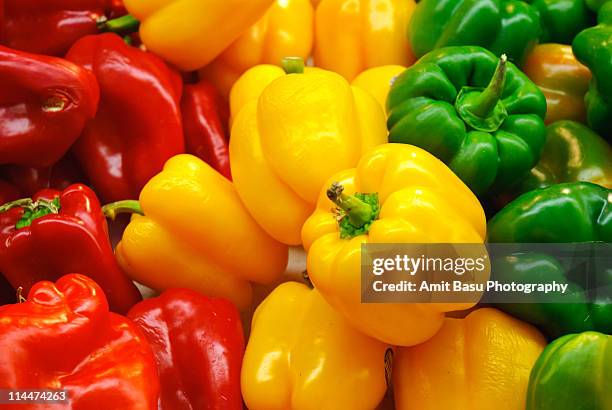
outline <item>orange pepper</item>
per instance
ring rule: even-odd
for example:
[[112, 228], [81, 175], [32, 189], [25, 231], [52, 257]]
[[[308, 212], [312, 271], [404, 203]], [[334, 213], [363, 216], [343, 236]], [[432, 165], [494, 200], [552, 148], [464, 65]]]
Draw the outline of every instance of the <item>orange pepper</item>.
[[586, 112], [584, 97], [588, 89], [591, 76], [589, 69], [578, 61], [573, 54], [571, 46], [558, 44], [542, 44], [535, 47], [527, 57], [523, 70], [528, 77], [541, 89], [547, 99], [547, 112], [545, 120], [546, 125], [559, 120], [572, 120], [586, 122]]

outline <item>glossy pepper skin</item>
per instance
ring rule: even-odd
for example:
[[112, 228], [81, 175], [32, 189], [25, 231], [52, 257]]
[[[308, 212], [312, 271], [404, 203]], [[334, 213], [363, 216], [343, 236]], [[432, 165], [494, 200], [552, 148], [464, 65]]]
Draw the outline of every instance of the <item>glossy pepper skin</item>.
[[577, 34], [582, 30], [592, 25], [592, 17], [585, 0], [527, 0], [537, 12], [540, 18], [540, 26], [542, 31], [540, 37], [540, 43], [558, 43], [570, 45]]
[[212, 83], [202, 80], [195, 84], [188, 84], [184, 86], [181, 106], [186, 152], [202, 159], [231, 181], [231, 173], [229, 159], [229, 134], [228, 130], [229, 114], [229, 107], [227, 103], [221, 96]]
[[505, 53], [512, 61], [520, 64], [528, 51], [538, 42], [541, 32], [539, 15], [535, 8], [525, 2], [516, 0], [421, 0], [418, 5], [408, 28], [408, 39], [417, 58], [421, 57], [432, 50], [449, 46], [482, 46], [498, 56]]
[[92, 280], [80, 274], [71, 274], [62, 277], [55, 283], [44, 281], [36, 283], [30, 291], [26, 302], [0, 307], [0, 384], [6, 389], [67, 389], [70, 405], [51, 405], [29, 404], [15, 406], [21, 409], [28, 410], [57, 407], [63, 409], [86, 410], [156, 410], [159, 390], [159, 381], [151, 348], [139, 330], [131, 321], [117, 314], [110, 312], [102, 289]]
[[525, 193], [510, 203], [494, 216], [488, 223], [488, 241], [504, 243], [557, 243], [590, 242], [599, 241], [612, 242], [612, 190], [587, 182], [573, 182], [554, 185]]
[[546, 101], [542, 91], [511, 63], [498, 58], [483, 48], [466, 46], [437, 49], [426, 55], [397, 78], [391, 88], [387, 101], [389, 140], [418, 146], [431, 152], [443, 161], [479, 196], [506, 188], [525, 176], [538, 161], [545, 138], [544, 118], [546, 110]]
[[598, 25], [584, 30], [577, 35], [572, 44], [572, 48], [576, 58], [590, 69], [593, 76], [588, 92], [585, 97], [588, 122], [592, 129], [610, 141], [612, 137], [612, 126], [610, 122], [612, 115], [612, 79], [612, 49], [609, 45], [612, 41], [612, 2], [608, 1], [601, 6], [598, 13]]
[[184, 71], [190, 71], [200, 68], [209, 63], [261, 17], [272, 4], [274, 0], [160, 0], [152, 2], [144, 2], [140, 0], [124, 0], [125, 8], [136, 18], [141, 21], [139, 35], [147, 48]]
[[417, 57], [421, 57], [431, 50], [448, 46], [474, 45], [484, 47], [498, 56], [504, 53], [515, 63], [521, 64], [529, 51], [537, 42], [570, 44], [575, 35], [590, 25], [590, 16], [583, 0], [532, 0], [528, 1], [510, 0], [423, 0], [418, 4], [408, 30], [408, 38]]
[[247, 407], [252, 410], [320, 409], [324, 410], [341, 409], [369, 410], [376, 408], [386, 392], [386, 364], [388, 346], [356, 331], [328, 304], [317, 290], [295, 282], [287, 282], [278, 286], [258, 307], [253, 318], [252, 329], [243, 361], [241, 380], [242, 392]]
[[584, 100], [584, 96], [587, 92], [591, 75], [590, 70], [584, 65], [577, 61], [572, 51], [571, 46], [551, 43], [538, 45], [527, 56], [523, 69], [524, 73], [539, 87], [546, 97], [547, 109], [545, 123], [549, 124], [561, 120], [573, 120], [586, 123], [586, 110]]
[[585, 125], [572, 121], [559, 121], [547, 126], [547, 136], [540, 160], [524, 180], [501, 196], [502, 202], [507, 202], [528, 191], [560, 183], [584, 181], [600, 185], [606, 188], [612, 188], [612, 146]]
[[95, 77], [87, 71], [63, 59], [26, 53], [0, 46], [0, 135], [0, 164], [16, 164], [35, 167], [45, 167], [57, 162], [77, 139], [82, 131], [87, 121], [94, 117], [99, 102], [99, 90]]
[[532, 369], [527, 397], [526, 410], [582, 410], [599, 409], [606, 410], [612, 408], [612, 398], [609, 387], [612, 382], [612, 336], [594, 332], [583, 332], [585, 333], [567, 335], [552, 342], [543, 352]]
[[384, 65], [367, 69], [356, 76], [351, 83], [353, 85], [361, 88], [369, 92], [379, 103], [384, 111], [386, 111], [386, 100], [391, 87], [395, 80], [406, 68], [406, 67], [399, 65]]
[[232, 86], [243, 73], [250, 68], [262, 64], [270, 64], [279, 65], [284, 57], [291, 56], [300, 57], [306, 60], [311, 55], [314, 39], [314, 8], [309, 0], [275, 0], [262, 17], [242, 34], [212, 62], [201, 70], [201, 74], [215, 84], [226, 98], [228, 97]]
[[140, 329], [152, 347], [155, 356], [160, 379], [161, 390], [158, 410], [226, 410], [242, 410], [242, 399], [240, 391], [240, 372], [244, 348], [244, 338], [238, 310], [229, 300], [209, 298], [197, 292], [187, 289], [169, 289], [158, 297], [145, 300], [134, 306], [127, 315]]
[[416, 59], [405, 34], [416, 5], [415, 0], [322, 0], [317, 7], [315, 19], [315, 36], [314, 63], [319, 67], [340, 73], [349, 81], [353, 80], [358, 74], [368, 68], [384, 65], [411, 65]]
[[37, 282], [43, 280], [54, 280], [68, 273], [77, 271], [87, 275], [98, 283], [107, 297], [111, 310], [123, 314], [142, 297], [135, 286], [120, 269], [115, 259], [108, 235], [108, 228], [97, 198], [91, 189], [83, 185], [75, 184], [62, 191], [42, 190], [29, 201], [0, 213], [0, 270], [16, 289], [21, 286], [26, 293]]
[[288, 75], [278, 66], [258, 66], [248, 71], [233, 88], [231, 96], [233, 123], [230, 144], [230, 161], [234, 182], [241, 199], [254, 218], [272, 237], [285, 244], [296, 245], [301, 243], [300, 230], [305, 220], [314, 209], [319, 191], [329, 177], [340, 170], [354, 166], [364, 152], [387, 141], [383, 112], [373, 97], [361, 89], [352, 86], [339, 74], [316, 68], [294, 73], [287, 67]]
[[[186, 287], [214, 297], [223, 297], [230, 300], [243, 311], [249, 306], [252, 296], [252, 283], [270, 283], [279, 278], [287, 263], [287, 247], [275, 241], [263, 231], [251, 217], [241, 202], [233, 184], [197, 157], [183, 153], [167, 161], [163, 170], [149, 181], [140, 194], [140, 209], [144, 216], [134, 214], [116, 249], [116, 256], [121, 266], [131, 278], [158, 291], [176, 287]], [[113, 209], [106, 205], [107, 214], [112, 217]]]
[[[555, 282], [569, 285], [562, 303], [527, 303], [537, 301], [537, 297], [526, 297], [525, 303], [504, 303], [497, 305], [498, 308], [516, 317], [539, 327], [547, 336], [554, 338], [570, 333], [594, 330], [609, 334], [612, 333], [612, 304], [605, 290], [610, 287], [610, 282], [605, 275], [598, 274], [596, 278], [603, 281], [595, 285], [587, 280], [588, 276], [583, 272], [569, 272], [560, 261], [550, 255], [535, 253], [518, 253], [503, 258], [494, 260], [491, 271], [495, 272], [496, 280], [521, 283], [550, 283]], [[594, 296], [592, 290], [598, 290]], [[585, 289], [592, 289], [588, 293]]]
[[24, 0], [1, 0], [0, 5], [0, 44], [16, 49], [38, 54], [63, 56], [73, 43], [85, 35], [96, 34], [98, 21], [105, 16], [108, 0], [66, 0], [54, 1]]
[[[393, 345], [408, 346], [423, 342], [435, 334], [442, 325], [445, 311], [460, 310], [471, 307], [469, 303], [457, 304], [361, 304], [361, 243], [483, 243], [486, 228], [484, 212], [475, 196], [441, 161], [420, 148], [401, 144], [384, 144], [368, 152], [359, 162], [357, 167], [337, 173], [325, 184], [318, 201], [316, 210], [303, 226], [302, 234], [304, 247], [307, 251], [307, 269], [312, 282], [330, 304], [345, 317], [358, 330], [374, 338]], [[352, 220], [354, 211], [369, 208], [369, 218], [363, 218], [361, 227]], [[328, 189], [335, 181], [343, 187], [343, 192], [332, 202]], [[357, 202], [351, 211], [344, 210], [342, 203], [346, 201]], [[364, 207], [363, 197], [358, 199], [355, 192], [369, 196], [371, 201]], [[334, 211], [334, 203], [340, 208], [340, 226], [338, 212]]]
[[414, 409], [427, 410], [451, 409], [458, 410], [487, 410], [499, 407], [501, 402], [504, 410], [524, 410], [526, 394], [530, 371], [546, 344], [544, 337], [532, 326], [492, 308], [483, 308], [472, 312], [463, 319], [446, 318], [440, 331], [425, 343], [409, 348], [400, 348], [394, 360], [393, 378], [396, 408], [400, 410]]
[[65, 58], [94, 73], [100, 85], [101, 99], [95, 118], [89, 122], [73, 148], [74, 152], [96, 191], [104, 202], [125, 199], [135, 199], [146, 182], [162, 169], [164, 162], [174, 155], [185, 152], [180, 109], [181, 86], [180, 77], [155, 55], [127, 45], [118, 35], [107, 33], [99, 35], [82, 37], [69, 51]]

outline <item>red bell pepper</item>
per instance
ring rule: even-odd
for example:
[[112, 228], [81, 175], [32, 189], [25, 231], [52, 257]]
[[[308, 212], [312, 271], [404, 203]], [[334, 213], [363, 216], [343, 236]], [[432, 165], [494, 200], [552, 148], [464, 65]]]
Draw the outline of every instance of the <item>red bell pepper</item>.
[[210, 83], [203, 80], [196, 84], [185, 85], [182, 101], [182, 111], [185, 140], [187, 153], [197, 156], [209, 164], [227, 178], [231, 180], [231, 175], [229, 159], [228, 133], [229, 111], [228, 103], [221, 96], [215, 87]]
[[57, 162], [79, 136], [87, 121], [95, 116], [99, 98], [99, 89], [94, 76], [89, 72], [63, 59], [25, 53], [0, 46], [0, 164], [16, 164], [34, 167], [45, 167]]
[[61, 158], [58, 162], [48, 167], [38, 168], [10, 165], [3, 167], [1, 172], [3, 177], [19, 188], [20, 196], [4, 200], [2, 204], [22, 196], [33, 196], [39, 191], [45, 189], [51, 189], [62, 190], [75, 183], [86, 183], [86, 178], [80, 166], [76, 161], [72, 153], [68, 152], [65, 156]]
[[142, 298], [139, 291], [118, 266], [109, 240], [107, 224], [99, 203], [93, 191], [84, 185], [75, 184], [63, 191], [43, 190], [31, 199], [20, 200], [3, 205], [0, 209], [0, 269], [15, 289], [22, 286], [26, 293], [39, 280], [54, 280], [68, 273], [81, 272], [96, 281], [107, 295], [111, 309], [116, 312], [124, 313]]
[[160, 172], [166, 160], [175, 155], [184, 152], [184, 144], [180, 109], [181, 83], [180, 75], [171, 69], [157, 56], [128, 45], [116, 34], [107, 33], [93, 36], [87, 36], [77, 41], [67, 54], [67, 59], [93, 72], [100, 84], [101, 98], [97, 114], [87, 125], [81, 136], [74, 146], [74, 151], [88, 178], [103, 201], [108, 202], [125, 199], [137, 199], [141, 189], [150, 178]]
[[240, 387], [240, 375], [242, 358], [244, 353], [244, 340], [238, 309], [226, 299], [209, 298], [195, 291], [184, 289], [171, 289], [164, 292], [161, 296], [143, 301], [133, 307], [128, 315], [144, 333], [152, 347], [156, 358], [161, 385], [159, 410], [225, 410], [242, 409], [242, 401]]
[[116, 410], [156, 410], [159, 391], [159, 383], [152, 351], [142, 334], [132, 322], [118, 314], [110, 313], [103, 293], [96, 283], [83, 275], [71, 274], [63, 277], [55, 283], [44, 281], [33, 286], [25, 302], [0, 307], [0, 387], [7, 389], [65, 389], [71, 404], [21, 404], [7, 407], [23, 410], [58, 409], [83, 410], [111, 409]]
[[98, 21], [104, 17], [105, 9], [109, 5], [106, 0], [0, 0], [0, 43], [12, 48], [35, 53], [62, 56], [77, 39], [83, 36], [96, 33]]

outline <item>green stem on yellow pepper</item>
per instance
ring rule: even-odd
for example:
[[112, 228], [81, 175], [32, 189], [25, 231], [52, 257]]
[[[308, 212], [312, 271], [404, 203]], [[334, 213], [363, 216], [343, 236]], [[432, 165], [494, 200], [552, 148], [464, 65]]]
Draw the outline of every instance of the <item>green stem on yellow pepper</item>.
[[98, 22], [98, 28], [100, 31], [117, 33], [120, 34], [128, 34], [137, 31], [141, 22], [129, 14], [124, 16], [109, 20], [105, 18], [101, 18]]
[[282, 59], [281, 65], [286, 74], [303, 74], [305, 65], [303, 58], [299, 57], [286, 57]]
[[120, 214], [132, 214], [145, 215], [140, 205], [139, 201], [135, 200], [123, 200], [103, 205], [102, 210], [105, 216], [113, 221]]

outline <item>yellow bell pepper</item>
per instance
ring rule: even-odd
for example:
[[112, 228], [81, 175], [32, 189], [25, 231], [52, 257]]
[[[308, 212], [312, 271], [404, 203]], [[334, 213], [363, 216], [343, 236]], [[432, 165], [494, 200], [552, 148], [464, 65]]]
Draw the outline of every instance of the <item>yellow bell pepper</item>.
[[185, 287], [199, 291], [207, 295], [227, 298], [243, 310], [250, 305], [252, 294], [252, 286], [250, 282], [269, 283], [279, 278], [287, 263], [287, 247], [275, 241], [256, 224], [242, 204], [232, 184], [203, 161], [194, 156], [183, 154], [169, 159], [161, 172], [150, 180], [142, 190], [138, 201], [123, 201], [105, 206], [105, 212], [111, 215], [127, 210], [145, 215], [134, 214], [115, 250], [119, 264], [132, 279], [160, 292], [168, 288]]
[[141, 21], [140, 38], [147, 48], [185, 71], [195, 70], [209, 63], [234, 41], [250, 26], [260, 19], [271, 5], [274, 0], [152, 0], [148, 1], [138, 0], [124, 0], [125, 7], [131, 15]]
[[263, 17], [246, 31], [212, 62], [200, 71], [201, 75], [214, 83], [224, 95], [228, 96], [232, 86], [239, 77], [248, 69], [260, 64], [274, 64], [279, 65], [284, 57], [295, 56], [306, 59], [310, 56], [313, 42], [314, 20], [314, 11], [310, 0], [276, 0]]
[[358, 74], [368, 68], [377, 66], [394, 64], [408, 66], [414, 62], [415, 58], [406, 36], [408, 24], [416, 6], [415, 0], [320, 0], [315, 13], [315, 42], [314, 61], [317, 66], [337, 72], [350, 81]]
[[499, 408], [505, 410], [524, 410], [530, 372], [540, 354], [546, 345], [546, 341], [540, 332], [530, 325], [495, 309], [483, 308], [473, 312], [463, 319], [446, 318], [443, 328], [431, 339], [415, 347], [400, 348], [394, 359], [393, 377], [396, 408], [400, 410], [416, 409], [423, 410], [451, 409], [456, 410], [487, 410]]
[[[302, 234], [304, 247], [308, 251], [307, 268], [311, 281], [330, 304], [340, 312], [360, 331], [386, 343], [402, 346], [410, 346], [423, 342], [435, 334], [442, 325], [445, 311], [468, 309], [472, 305], [466, 303], [452, 304], [361, 304], [361, 243], [482, 243], [485, 237], [486, 227], [485, 214], [478, 200], [466, 185], [443, 163], [425, 150], [406, 144], [384, 144], [367, 153], [359, 162], [356, 168], [345, 170], [333, 176], [323, 188], [318, 201], [316, 210], [303, 226]], [[368, 194], [368, 198], [379, 204], [380, 214], [376, 215], [375, 208], [355, 196], [354, 193]], [[347, 219], [348, 223], [339, 228], [339, 215]]]
[[386, 390], [385, 364], [388, 357], [388, 346], [356, 331], [326, 303], [317, 290], [311, 290], [305, 285], [294, 282], [288, 282], [278, 286], [258, 307], [253, 318], [250, 337], [242, 364], [241, 387], [244, 400], [249, 410], [274, 410], [309, 409], [336, 410], [340, 409], [373, 410], [382, 399]]
[[[238, 114], [234, 117], [230, 141], [230, 157], [233, 180], [241, 199], [254, 218], [272, 237], [285, 244], [296, 245], [301, 243], [301, 227], [314, 208], [319, 191], [328, 178], [339, 170], [354, 166], [365, 151], [386, 142], [387, 136], [384, 113], [373, 97], [361, 89], [350, 86], [346, 80], [336, 73], [316, 68], [303, 71], [298, 60], [286, 63], [288, 74], [283, 74], [271, 66], [251, 69], [245, 74], [253, 83], [240, 80], [233, 89], [231, 97], [232, 109], [238, 109]], [[272, 81], [267, 84], [262, 83], [265, 76]], [[294, 62], [296, 73], [290, 67]], [[263, 88], [260, 96], [254, 95]]]
[[386, 65], [368, 69], [359, 74], [352, 82], [352, 85], [359, 87], [371, 93], [379, 103], [384, 111], [386, 112], [386, 102], [389, 91], [393, 82], [398, 75], [405, 71], [406, 67], [398, 65]]

